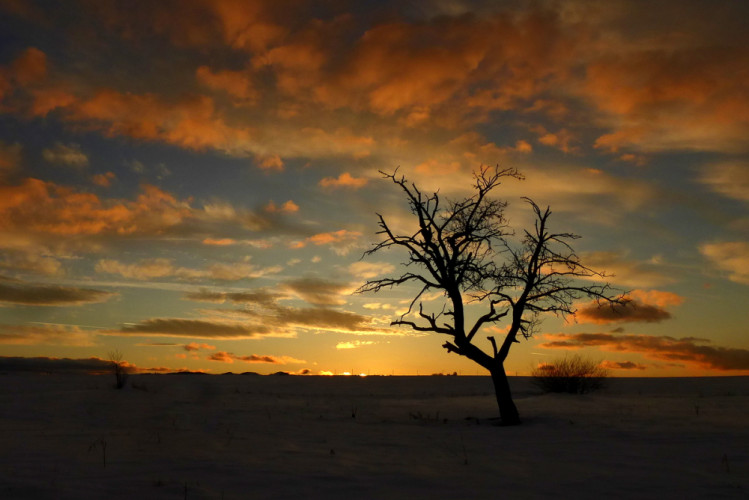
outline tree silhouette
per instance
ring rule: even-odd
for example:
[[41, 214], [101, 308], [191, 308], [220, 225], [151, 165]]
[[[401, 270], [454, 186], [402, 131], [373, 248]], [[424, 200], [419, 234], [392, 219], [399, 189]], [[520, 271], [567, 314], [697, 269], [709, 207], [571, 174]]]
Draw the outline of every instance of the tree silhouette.
[[[529, 198], [524, 198], [535, 214], [535, 223], [517, 242], [504, 214], [507, 203], [488, 196], [505, 178], [524, 179], [518, 170], [482, 167], [474, 176], [474, 194], [458, 201], [442, 200], [438, 192], [426, 195], [402, 176], [381, 172], [384, 178], [389, 179], [402, 190], [418, 223], [418, 230], [412, 234], [397, 235], [381, 214], [377, 214], [383, 240], [366, 252], [363, 257], [394, 247], [406, 250], [408, 257], [403, 275], [367, 281], [357, 292], [374, 292], [413, 282], [420, 287], [406, 312], [390, 325], [404, 325], [420, 332], [434, 332], [449, 337], [443, 346], [448, 352], [467, 357], [490, 372], [493, 381], [502, 425], [520, 424], [520, 418], [513, 400], [504, 365], [513, 344], [533, 335], [542, 314], [551, 313], [562, 316], [574, 313], [574, 302], [583, 297], [593, 298], [602, 303], [616, 304], [622, 302], [620, 298], [610, 296], [610, 285], [586, 284], [583, 278], [604, 278], [603, 274], [586, 267], [568, 243], [580, 237], [571, 233], [552, 233], [549, 229], [550, 208], [542, 209]], [[497, 323], [505, 319], [509, 322], [508, 331], [501, 342], [488, 335], [489, 350], [482, 349], [475, 343], [483, 326]], [[429, 291], [443, 291], [444, 301], [440, 312], [427, 312], [420, 298]], [[468, 304], [483, 305], [483, 314], [469, 324], [466, 312]], [[418, 301], [418, 312], [413, 310]]]
[[123, 354], [117, 349], [109, 352], [108, 355], [109, 360], [112, 366], [112, 369], [116, 379], [116, 383], [115, 387], [118, 389], [124, 388], [129, 375], [127, 367], [127, 363], [123, 361]]

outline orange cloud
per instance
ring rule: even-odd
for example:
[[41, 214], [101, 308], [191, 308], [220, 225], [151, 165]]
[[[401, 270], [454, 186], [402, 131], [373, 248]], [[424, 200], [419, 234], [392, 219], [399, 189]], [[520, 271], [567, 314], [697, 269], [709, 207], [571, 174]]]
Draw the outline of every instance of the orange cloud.
[[612, 151], [627, 148], [648, 151], [656, 151], [670, 148], [727, 151], [746, 150], [745, 138], [749, 130], [749, 97], [744, 90], [745, 69], [749, 63], [749, 52], [746, 48], [714, 47], [709, 48], [688, 46], [667, 50], [640, 50], [617, 56], [610, 55], [588, 65], [586, 91], [597, 107], [615, 117], [615, 130], [599, 138], [595, 146]]
[[262, 169], [266, 171], [284, 171], [284, 164], [281, 158], [277, 155], [270, 155], [263, 157], [257, 159], [257, 165]]
[[725, 371], [732, 370], [749, 370], [749, 350], [745, 349], [711, 346], [709, 340], [690, 337], [679, 339], [667, 336], [631, 335], [616, 335], [604, 333], [595, 333], [563, 334], [546, 334], [542, 337], [546, 340], [539, 347], [551, 348], [576, 349], [586, 347], [597, 347], [606, 351], [627, 352], [637, 352], [654, 359], [689, 363], [700, 367]]
[[375, 344], [375, 341], [349, 341], [345, 342], [338, 342], [336, 345], [336, 349], [353, 349], [361, 347]]
[[359, 237], [362, 233], [343, 230], [326, 233], [320, 233], [307, 238], [307, 241], [317, 245], [329, 245], [335, 243], [339, 243], [350, 239]]
[[116, 175], [112, 172], [107, 172], [103, 174], [95, 174], [92, 178], [92, 182], [96, 185], [103, 187], [107, 187], [111, 186], [112, 181], [116, 179]]
[[46, 55], [40, 50], [34, 47], [31, 47], [26, 50], [14, 60], [10, 67], [12, 78], [19, 86], [25, 86], [43, 80], [47, 74], [46, 61]]
[[215, 350], [216, 347], [214, 346], [203, 343], [204, 344], [200, 344], [193, 342], [188, 344], [183, 345], [183, 348], [187, 351], [195, 351], [203, 349], [204, 350]]
[[42, 88], [31, 90], [32, 102], [29, 109], [29, 113], [33, 116], [45, 117], [49, 113], [57, 109], [63, 109], [71, 107], [78, 100], [75, 96], [68, 92], [57, 88]]
[[79, 122], [92, 128], [101, 130], [109, 135], [123, 135], [146, 140], [158, 140], [178, 145], [187, 149], [200, 150], [210, 148], [230, 152], [239, 152], [250, 139], [250, 131], [246, 128], [232, 128], [215, 111], [213, 100], [206, 96], [188, 97], [176, 102], [167, 102], [155, 94], [129, 94], [106, 89], [98, 91], [92, 98], [76, 101], [65, 109], [64, 120]]
[[228, 246], [236, 244], [236, 240], [229, 238], [213, 239], [215, 238], [206, 238], [201, 242], [206, 245], [219, 246]]
[[681, 304], [684, 299], [675, 293], [653, 290], [649, 291], [635, 290], [627, 294], [623, 303], [610, 305], [599, 304], [594, 301], [579, 309], [575, 314], [575, 319], [581, 323], [588, 323], [603, 324], [625, 322], [660, 322], [671, 318], [671, 314], [665, 308], [669, 306], [676, 306]]
[[19, 143], [8, 144], [1, 140], [0, 141], [0, 182], [8, 174], [17, 170], [20, 164], [22, 147]]
[[45, 249], [37, 249], [33, 248], [14, 249], [10, 248], [4, 249], [0, 257], [0, 267], [8, 270], [14, 272], [22, 270], [37, 274], [49, 276], [59, 276], [64, 274], [64, 270], [60, 261], [56, 258], [48, 256]]
[[233, 353], [222, 351], [220, 351], [207, 357], [208, 360], [224, 362], [225, 363], [233, 363], [235, 360], [248, 363], [290, 364], [295, 364], [306, 363], [306, 361], [293, 358], [289, 356], [281, 356], [257, 355], [253, 354], [248, 356], [240, 356]]
[[360, 189], [365, 186], [369, 181], [365, 178], [356, 178], [352, 176], [347, 172], [340, 174], [338, 178], [328, 177], [322, 179], [318, 184], [323, 187]]
[[330, 245], [337, 254], [344, 255], [354, 248], [358, 239], [362, 234], [361, 232], [344, 230], [333, 231], [335, 232], [319, 233], [307, 238], [303, 241], [299, 241], [292, 244], [290, 248], [303, 248], [309, 243], [320, 246], [323, 245]]
[[643, 370], [647, 369], [647, 366], [642, 364], [629, 361], [621, 362], [610, 361], [606, 360], [601, 363], [601, 366], [606, 369], [621, 370]]
[[111, 233], [124, 235], [138, 232], [158, 233], [191, 217], [192, 211], [188, 203], [180, 200], [154, 186], [142, 185], [142, 192], [135, 201], [111, 200], [101, 200], [96, 194], [79, 192], [70, 188], [30, 178], [15, 186], [0, 186], [0, 229], [31, 231], [62, 235]]
[[43, 81], [47, 76], [46, 56], [42, 51], [34, 47], [29, 47], [17, 56], [9, 65], [4, 67], [0, 66], [0, 110], [3, 110], [2, 104], [5, 99], [11, 97], [16, 91], [23, 90], [27, 90]]
[[554, 133], [548, 132], [542, 127], [535, 129], [541, 134], [537, 141], [544, 145], [556, 148], [566, 153], [573, 153], [579, 151], [579, 148], [571, 144], [577, 141], [573, 134], [567, 129], [563, 128]]
[[275, 202], [271, 201], [264, 208], [266, 212], [273, 213], [294, 213], [299, 210], [299, 206], [291, 200], [288, 200], [280, 206], [276, 205]]
[[208, 66], [200, 66], [196, 71], [197, 80], [203, 85], [212, 89], [222, 91], [241, 102], [252, 103], [257, 99], [258, 95], [257, 91], [253, 88], [250, 79], [246, 73], [239, 71], [222, 70], [214, 73]]

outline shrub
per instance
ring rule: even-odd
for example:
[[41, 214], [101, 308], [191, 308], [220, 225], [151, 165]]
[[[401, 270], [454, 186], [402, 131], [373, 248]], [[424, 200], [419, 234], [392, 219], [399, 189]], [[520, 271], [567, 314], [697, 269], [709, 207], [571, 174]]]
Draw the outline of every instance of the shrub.
[[597, 362], [582, 358], [579, 354], [571, 357], [542, 364], [532, 370], [532, 382], [544, 392], [582, 394], [601, 389], [605, 386], [605, 380], [608, 376], [608, 371]]

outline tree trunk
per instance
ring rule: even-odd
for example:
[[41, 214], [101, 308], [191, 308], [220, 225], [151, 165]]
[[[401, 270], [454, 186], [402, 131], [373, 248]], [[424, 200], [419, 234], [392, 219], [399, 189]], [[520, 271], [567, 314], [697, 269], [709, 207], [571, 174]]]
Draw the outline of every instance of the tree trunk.
[[500, 419], [500, 425], [517, 425], [521, 423], [517, 409], [513, 401], [508, 379], [504, 367], [502, 363], [498, 366], [490, 371], [494, 385], [496, 397], [499, 409]]

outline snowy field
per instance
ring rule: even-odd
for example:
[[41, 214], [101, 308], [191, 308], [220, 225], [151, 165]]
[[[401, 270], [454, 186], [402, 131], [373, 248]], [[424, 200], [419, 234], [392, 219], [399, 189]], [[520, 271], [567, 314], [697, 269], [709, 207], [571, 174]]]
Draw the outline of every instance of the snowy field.
[[0, 375], [0, 499], [175, 499], [320, 498], [324, 499], [555, 498], [749, 498], [749, 377], [678, 379], [613, 379], [607, 391], [583, 396], [541, 394], [522, 377], [510, 380], [524, 424], [513, 428], [490, 425], [497, 409], [488, 377], [310, 377], [230, 375], [135, 375], [124, 390], [113, 390], [114, 376], [10, 374]]

